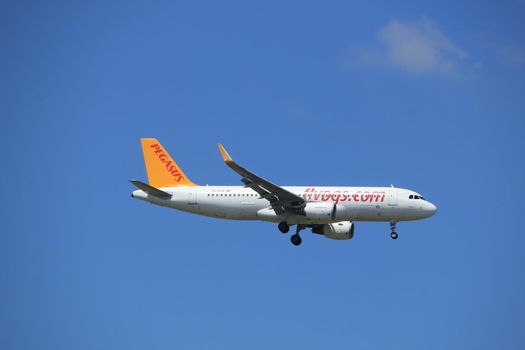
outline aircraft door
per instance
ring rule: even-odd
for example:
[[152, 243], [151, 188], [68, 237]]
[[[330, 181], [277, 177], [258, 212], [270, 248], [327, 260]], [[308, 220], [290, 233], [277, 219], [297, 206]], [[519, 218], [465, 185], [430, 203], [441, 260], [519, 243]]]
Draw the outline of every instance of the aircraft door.
[[391, 188], [389, 192], [388, 203], [389, 206], [397, 206], [398, 204], [398, 189], [396, 188]]
[[188, 204], [191, 205], [197, 205], [197, 192], [195, 191], [189, 191], [188, 194]]

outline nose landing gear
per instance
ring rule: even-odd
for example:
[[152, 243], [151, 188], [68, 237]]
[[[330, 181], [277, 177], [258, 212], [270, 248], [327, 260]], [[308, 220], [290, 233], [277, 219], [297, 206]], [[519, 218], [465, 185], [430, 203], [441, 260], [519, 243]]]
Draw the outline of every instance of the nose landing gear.
[[390, 235], [393, 240], [396, 240], [398, 237], [398, 235], [396, 231], [396, 223], [395, 221], [391, 221], [390, 223], [391, 229], [391, 233]]

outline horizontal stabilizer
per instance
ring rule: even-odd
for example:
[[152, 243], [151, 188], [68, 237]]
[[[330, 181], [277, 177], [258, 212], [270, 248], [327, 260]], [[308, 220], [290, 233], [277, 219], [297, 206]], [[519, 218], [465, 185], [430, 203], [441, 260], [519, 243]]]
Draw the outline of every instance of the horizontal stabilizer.
[[145, 192], [149, 195], [150, 195], [163, 199], [168, 199], [172, 197], [172, 194], [166, 192], [154, 187], [140, 181], [136, 180], [129, 180], [129, 181], [141, 190]]

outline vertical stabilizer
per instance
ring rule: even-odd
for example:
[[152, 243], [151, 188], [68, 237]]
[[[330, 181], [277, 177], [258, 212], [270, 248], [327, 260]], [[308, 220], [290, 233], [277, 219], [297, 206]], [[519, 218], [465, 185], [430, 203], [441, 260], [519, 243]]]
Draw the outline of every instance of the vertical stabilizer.
[[148, 179], [150, 185], [157, 188], [162, 187], [187, 186], [198, 186], [190, 181], [181, 169], [162, 146], [159, 141], [153, 138], [142, 138], [141, 141], [143, 153]]

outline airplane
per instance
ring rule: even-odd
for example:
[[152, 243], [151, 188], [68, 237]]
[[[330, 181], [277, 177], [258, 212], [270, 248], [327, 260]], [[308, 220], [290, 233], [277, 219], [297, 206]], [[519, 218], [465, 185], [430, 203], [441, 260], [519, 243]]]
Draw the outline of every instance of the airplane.
[[191, 181], [159, 142], [153, 138], [142, 138], [141, 142], [148, 180], [148, 184], [137, 180], [128, 180], [139, 189], [133, 191], [131, 196], [149, 203], [199, 215], [230, 220], [257, 220], [276, 223], [280, 232], [287, 233], [294, 224], [297, 229], [290, 239], [293, 245], [298, 246], [302, 243], [300, 231], [309, 228], [312, 232], [333, 240], [346, 240], [354, 238], [355, 222], [369, 221], [390, 223], [391, 238], [395, 240], [398, 236], [396, 226], [398, 222], [424, 219], [433, 216], [437, 210], [436, 206], [416, 192], [406, 189], [392, 187], [337, 187], [315, 186], [279, 186], [257, 175], [234, 162], [224, 147], [218, 143], [219, 149], [226, 165], [240, 175], [243, 186], [199, 186]]

